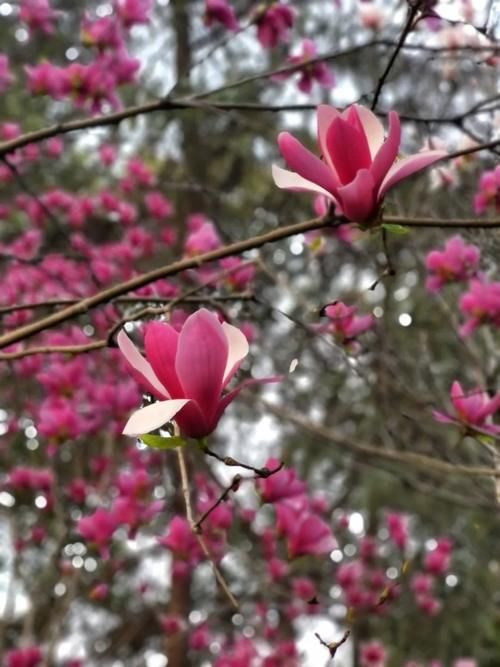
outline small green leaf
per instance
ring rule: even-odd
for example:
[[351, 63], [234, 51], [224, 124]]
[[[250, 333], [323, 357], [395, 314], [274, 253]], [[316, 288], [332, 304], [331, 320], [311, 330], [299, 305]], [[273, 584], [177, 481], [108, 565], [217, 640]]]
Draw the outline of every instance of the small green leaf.
[[172, 449], [186, 445], [186, 440], [178, 436], [170, 437], [166, 438], [158, 435], [146, 434], [141, 436], [140, 435], [140, 440], [147, 446], [152, 448], [165, 450]]
[[482, 444], [490, 447], [495, 445], [495, 439], [492, 437], [485, 434], [476, 434], [476, 439]]
[[382, 228], [388, 232], [391, 233], [399, 235], [404, 235], [409, 233], [409, 229], [403, 226], [396, 224], [383, 223]]

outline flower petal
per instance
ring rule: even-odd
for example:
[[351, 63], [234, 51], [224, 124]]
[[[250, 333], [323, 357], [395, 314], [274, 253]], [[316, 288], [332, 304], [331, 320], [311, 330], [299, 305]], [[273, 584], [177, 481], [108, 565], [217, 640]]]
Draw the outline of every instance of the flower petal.
[[123, 330], [118, 333], [117, 340], [118, 346], [125, 358], [129, 366], [131, 373], [136, 381], [145, 387], [145, 389], [156, 397], [164, 399], [169, 396], [165, 387], [161, 384], [149, 362], [145, 359], [134, 344]]
[[144, 342], [146, 356], [155, 372], [157, 376], [169, 392], [170, 397], [175, 398], [180, 398], [184, 396], [183, 390], [175, 371], [175, 361], [177, 350], [179, 334], [173, 327], [166, 323], [156, 322], [151, 322], [146, 326]]
[[362, 169], [357, 174], [353, 182], [339, 189], [338, 194], [340, 200], [343, 213], [350, 221], [361, 223], [369, 221], [375, 216], [377, 208], [377, 202], [375, 190], [375, 184], [371, 173], [366, 169]]
[[397, 157], [401, 139], [401, 129], [398, 114], [392, 110], [389, 114], [389, 128], [387, 140], [382, 144], [374, 158], [370, 170], [375, 182], [375, 188], [378, 190], [390, 168], [394, 164]]
[[278, 144], [282, 155], [290, 168], [304, 178], [320, 186], [329, 192], [333, 192], [335, 188], [334, 178], [330, 170], [326, 164], [307, 149], [296, 139], [292, 135], [287, 132], [281, 132], [278, 137]]
[[379, 198], [383, 197], [385, 193], [395, 185], [405, 178], [429, 166], [447, 155], [446, 151], [435, 150], [433, 151], [427, 151], [406, 157], [393, 165], [385, 177], [381, 185], [379, 192]]
[[160, 428], [171, 420], [189, 401], [189, 399], [176, 399], [157, 402], [140, 409], [133, 413], [129, 419], [123, 430], [123, 434], [136, 437]]
[[368, 143], [362, 127], [359, 122], [357, 128], [354, 123], [349, 122], [340, 117], [334, 120], [327, 131], [326, 141], [328, 158], [332, 162], [340, 180], [341, 184], [345, 185], [354, 181], [359, 170], [369, 168], [372, 162]]
[[335, 108], [329, 105], [322, 104], [317, 107], [317, 123], [318, 143], [323, 157], [334, 174], [335, 181], [338, 187], [340, 183], [338, 176], [328, 153], [326, 139], [328, 130], [330, 126], [336, 118], [340, 117], [340, 112]]
[[252, 378], [245, 380], [222, 398], [219, 402], [215, 418], [215, 424], [219, 420], [227, 406], [235, 399], [244, 388], [258, 384], [266, 384], [280, 382], [283, 378], [283, 376], [270, 376], [272, 377], [258, 379]]
[[365, 133], [372, 159], [374, 158], [384, 141], [384, 128], [382, 124], [375, 114], [369, 109], [360, 105], [353, 105], [356, 109], [358, 116]]
[[198, 405], [208, 421], [215, 412], [222, 388], [224, 374], [228, 358], [229, 345], [221, 324], [216, 315], [205, 309], [201, 309], [189, 316], [184, 324], [179, 337], [175, 367], [178, 378], [184, 390], [184, 395], [194, 400]]
[[285, 170], [275, 165], [272, 165], [272, 175], [275, 183], [279, 188], [300, 191], [304, 191], [322, 195], [326, 197], [330, 200], [336, 201], [332, 194], [318, 185], [293, 172]]
[[223, 386], [226, 386], [238, 368], [241, 362], [249, 352], [249, 346], [248, 341], [244, 333], [237, 328], [225, 322], [223, 322], [222, 327], [227, 339], [229, 348], [228, 351], [228, 356], [223, 378]]

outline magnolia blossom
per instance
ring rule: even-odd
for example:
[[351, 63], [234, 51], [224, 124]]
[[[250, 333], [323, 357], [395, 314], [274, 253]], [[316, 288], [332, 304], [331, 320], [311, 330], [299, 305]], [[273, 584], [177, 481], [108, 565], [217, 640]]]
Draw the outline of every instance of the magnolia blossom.
[[276, 381], [277, 378], [246, 381], [222, 397], [222, 392], [238, 369], [249, 350], [248, 340], [240, 330], [225, 322], [221, 324], [216, 315], [202, 308], [186, 319], [179, 334], [169, 323], [152, 322], [146, 327], [145, 344], [146, 359], [142, 356], [133, 343], [123, 331], [117, 336], [118, 344], [135, 379], [159, 401], [134, 412], [122, 432], [127, 435], [138, 436], [156, 430], [175, 418], [182, 435], [195, 438], [202, 438], [210, 434], [215, 428], [226, 407], [234, 400], [244, 386], [250, 383]]
[[373, 112], [361, 105], [352, 105], [342, 113], [329, 105], [320, 105], [317, 110], [318, 126], [318, 141], [322, 159], [316, 157], [288, 132], [281, 133], [278, 138], [279, 148], [285, 160], [293, 171], [287, 171], [273, 165], [273, 177], [277, 186], [284, 189], [306, 191], [323, 195], [334, 202], [338, 213], [355, 222], [368, 224], [376, 218], [386, 192], [402, 180], [432, 164], [446, 155], [445, 151], [437, 150], [422, 152], [397, 161], [401, 138], [399, 115], [394, 111], [389, 112], [389, 132], [385, 142], [383, 126]]
[[385, 649], [381, 642], [375, 640], [370, 642], [366, 643], [361, 646], [360, 657], [360, 663], [361, 667], [385, 667], [387, 655]]
[[491, 208], [493, 212], [500, 212], [500, 164], [495, 169], [484, 171], [480, 177], [477, 191], [474, 196], [474, 210], [476, 214], [482, 214]]
[[266, 48], [273, 48], [280, 42], [287, 42], [289, 30], [293, 25], [294, 19], [294, 12], [289, 6], [276, 1], [269, 7], [265, 8], [260, 12], [256, 21], [258, 39], [262, 46]]
[[[317, 50], [315, 44], [309, 39], [304, 39], [301, 44], [301, 50], [299, 54], [288, 56], [287, 63], [291, 65], [302, 65], [298, 71], [299, 77], [297, 85], [300, 91], [304, 93], [309, 94], [315, 81], [321, 86], [325, 88], [331, 88], [335, 83], [335, 79], [327, 65], [323, 62], [313, 62], [307, 64], [317, 56]], [[272, 77], [276, 80], [286, 79], [290, 76], [294, 76], [297, 72], [293, 71], [279, 74]]]
[[474, 245], [467, 245], [461, 237], [457, 235], [448, 240], [445, 245], [444, 250], [434, 250], [429, 253], [426, 258], [425, 263], [427, 269], [431, 274], [426, 281], [426, 288], [432, 292], [437, 292], [443, 285], [447, 283], [466, 280], [472, 277], [476, 274], [480, 257], [480, 252], [478, 247]]
[[481, 430], [493, 434], [500, 434], [500, 425], [490, 424], [490, 417], [500, 410], [500, 392], [491, 398], [482, 390], [478, 388], [469, 392], [464, 392], [459, 382], [455, 381], [452, 385], [450, 393], [450, 398], [456, 414], [456, 416], [437, 411], [433, 411], [435, 420], [442, 423], [456, 423], [465, 425], [468, 429], [476, 427]]
[[467, 336], [474, 332], [479, 325], [489, 324], [500, 328], [500, 282], [484, 282], [478, 279], [473, 279], [470, 283], [468, 292], [464, 293], [460, 298], [459, 303], [459, 310], [468, 318], [460, 329], [461, 336]]
[[205, 0], [205, 23], [209, 26], [215, 22], [221, 23], [225, 28], [231, 31], [237, 31], [240, 27], [233, 8], [228, 4], [227, 0]]

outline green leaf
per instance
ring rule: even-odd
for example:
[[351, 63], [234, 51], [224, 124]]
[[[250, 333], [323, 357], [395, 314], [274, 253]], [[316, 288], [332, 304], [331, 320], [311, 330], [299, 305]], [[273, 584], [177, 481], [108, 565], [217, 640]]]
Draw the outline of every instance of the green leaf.
[[141, 436], [140, 435], [140, 440], [147, 446], [152, 448], [165, 450], [172, 449], [186, 445], [186, 440], [178, 436], [170, 437], [166, 438], [158, 435], [146, 434]]
[[396, 224], [383, 223], [382, 228], [388, 232], [391, 233], [399, 235], [404, 235], [409, 233], [409, 229], [403, 226]]

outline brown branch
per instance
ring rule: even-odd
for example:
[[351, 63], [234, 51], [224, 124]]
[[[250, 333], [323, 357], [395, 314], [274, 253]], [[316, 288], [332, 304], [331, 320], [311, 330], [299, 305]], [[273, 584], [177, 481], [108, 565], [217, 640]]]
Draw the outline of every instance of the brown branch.
[[303, 416], [284, 408], [261, 401], [271, 413], [286, 420], [312, 434], [328, 440], [356, 454], [372, 458], [377, 458], [396, 463], [405, 463], [424, 470], [429, 473], [440, 475], [453, 475], [469, 477], [479, 477], [500, 478], [500, 470], [479, 466], [475, 467], [457, 463], [451, 463], [429, 456], [412, 452], [392, 450], [363, 443], [357, 439], [353, 439], [333, 429], [312, 422]]
[[235, 610], [239, 610], [239, 605], [235, 597], [231, 592], [225, 579], [217, 565], [212, 555], [195, 522], [191, 502], [189, 484], [186, 465], [183, 448], [179, 447], [176, 449], [181, 479], [181, 484], [186, 510], [186, 517], [191, 528], [206, 558], [211, 564], [214, 574], [219, 585], [229, 601], [231, 605]]
[[[244, 292], [224, 295], [202, 296], [183, 296], [180, 298], [151, 296], [147, 297], [119, 297], [110, 303], [128, 305], [149, 303], [154, 304], [189, 303], [198, 304], [202, 304], [210, 302], [231, 302], [250, 301], [254, 299], [254, 294], [249, 291]], [[40, 302], [36, 302], [0, 307], [0, 316], [14, 312], [25, 310], [32, 310], [59, 307], [72, 305], [78, 303], [79, 299], [60, 298], [62, 299], [52, 299]], [[233, 270], [240, 270], [240, 266]]]
[[419, 10], [419, 2], [416, 5], [411, 7], [408, 12], [408, 17], [396, 46], [378, 82], [375, 90], [371, 108], [373, 111], [375, 110], [381, 93], [383, 88], [399, 54], [401, 51], [407, 38], [413, 27], [415, 18]]
[[[258, 80], [270, 78], [278, 74], [293, 73], [316, 63], [329, 61], [363, 51], [364, 49], [382, 46], [391, 48], [396, 46], [394, 42], [383, 40], [375, 40], [340, 51], [332, 52], [321, 55], [302, 63], [287, 66], [250, 76], [189, 98], [174, 99], [164, 98], [129, 107], [116, 112], [63, 122], [20, 135], [14, 139], [6, 141], [0, 143], [0, 157], [32, 143], [38, 143], [50, 138], [86, 129], [118, 125], [125, 120], [161, 111], [183, 110], [196, 108], [230, 110], [239, 108], [235, 104], [212, 101], [208, 104], [201, 101], [206, 97], [250, 83]], [[500, 50], [500, 46], [468, 47], [453, 48], [445, 47], [428, 47], [424, 45], [411, 45], [403, 44], [403, 50], [420, 51], [435, 53], [441, 53], [496, 52]]]
[[343, 636], [340, 640], [336, 641], [328, 642], [324, 641], [318, 633], [314, 633], [316, 638], [317, 638], [321, 645], [328, 649], [330, 653], [330, 656], [333, 660], [339, 647], [345, 643], [351, 634], [351, 630], [346, 630]]
[[206, 446], [202, 446], [203, 452], [208, 456], [214, 458], [228, 467], [240, 467], [254, 473], [257, 478], [265, 479], [279, 472], [283, 468], [284, 464], [282, 461], [275, 469], [270, 469], [266, 467], [258, 468], [249, 465], [236, 460], [232, 457], [226, 456], [221, 456]]
[[[265, 244], [274, 242], [313, 230], [338, 226], [347, 222], [340, 218], [317, 218], [277, 228], [269, 232], [237, 242], [197, 256], [179, 260], [169, 265], [157, 268], [105, 289], [57, 312], [6, 333], [0, 336], [0, 349], [4, 348], [71, 319], [127, 293], [157, 280], [178, 274], [189, 269], [198, 268], [208, 263], [264, 246]], [[450, 219], [428, 218], [408, 218], [397, 216], [386, 216], [383, 222], [409, 227], [454, 228], [466, 228], [475, 229], [500, 227], [500, 218], [484, 219]]]
[[226, 487], [217, 499], [203, 514], [195, 523], [196, 529], [199, 530], [204, 522], [216, 508], [226, 501], [229, 496], [231, 492], [236, 492], [244, 478], [243, 478], [238, 473], [233, 479], [230, 484]]

